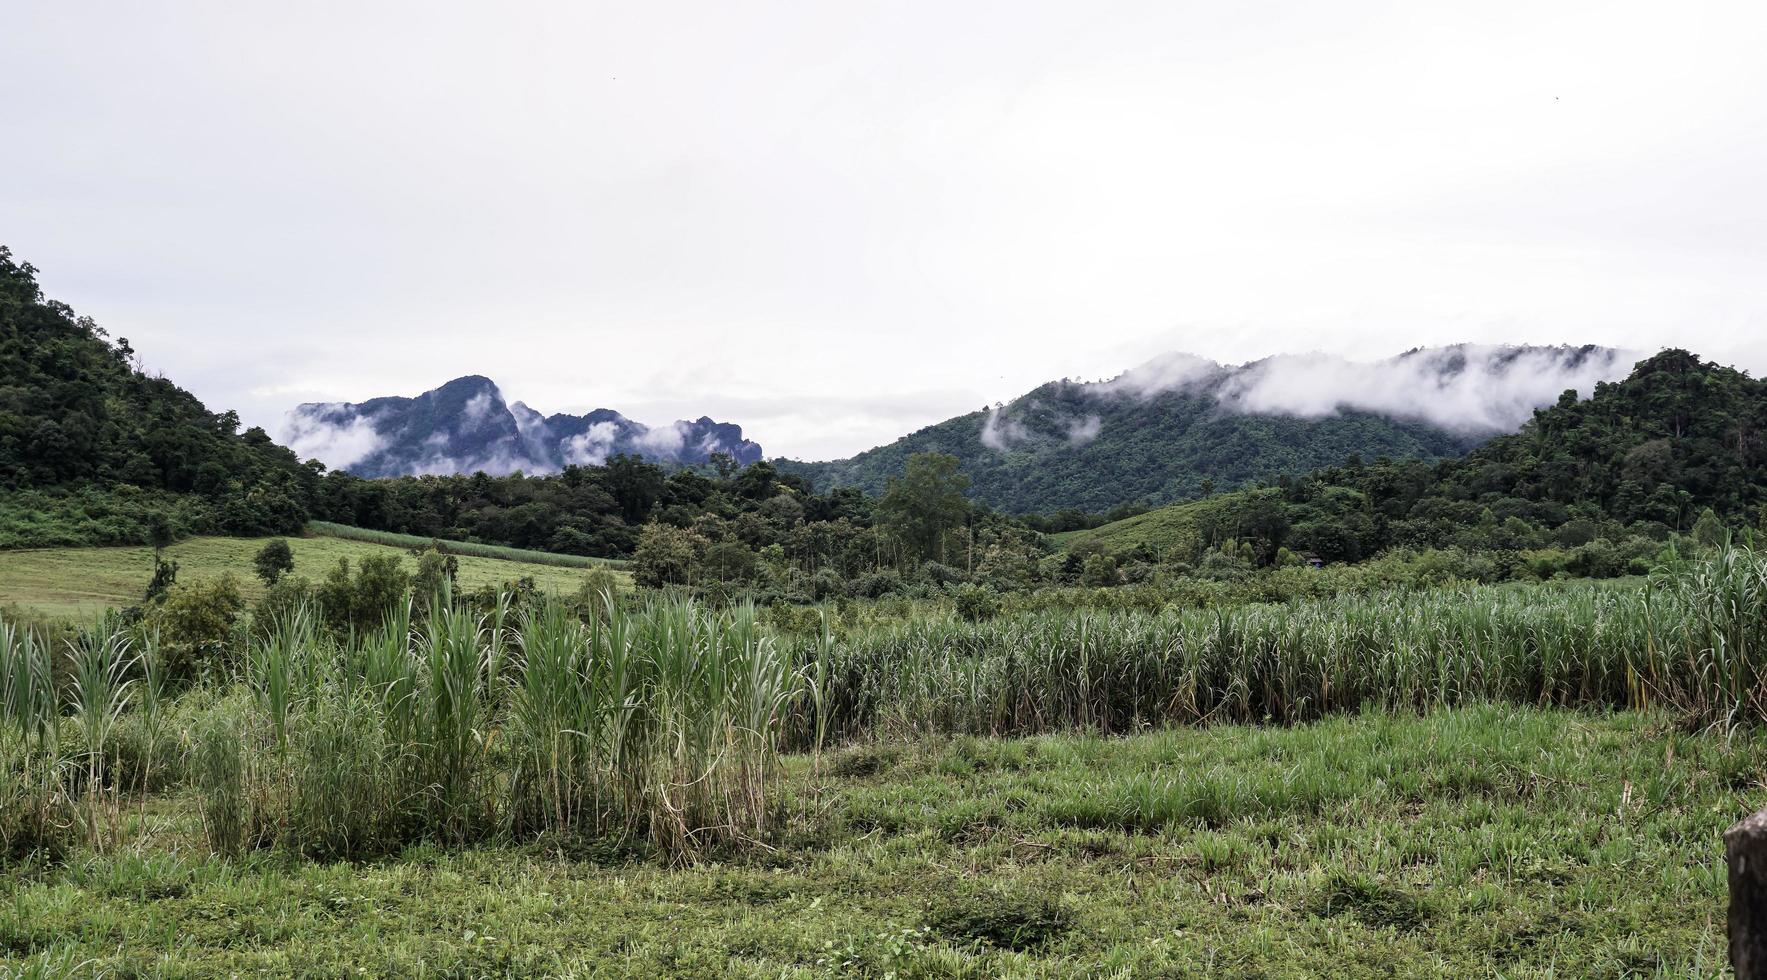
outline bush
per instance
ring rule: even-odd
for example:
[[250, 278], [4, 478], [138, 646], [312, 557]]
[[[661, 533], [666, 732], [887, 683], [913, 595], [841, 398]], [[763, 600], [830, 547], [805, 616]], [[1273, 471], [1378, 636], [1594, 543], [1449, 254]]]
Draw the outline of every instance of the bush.
[[378, 627], [389, 609], [404, 605], [410, 593], [411, 577], [404, 571], [399, 555], [386, 554], [364, 557], [356, 574], [352, 578], [348, 558], [341, 558], [315, 593], [327, 624], [335, 633], [342, 635], [353, 629], [361, 635]]
[[669, 585], [690, 585], [709, 544], [706, 538], [694, 532], [664, 524], [651, 523], [642, 530], [632, 565], [634, 581], [642, 587], [658, 588]]
[[257, 553], [253, 561], [256, 574], [266, 587], [275, 585], [282, 575], [294, 569], [294, 561], [292, 552], [286, 540], [278, 538], [267, 543]]
[[412, 595], [419, 609], [428, 609], [431, 603], [446, 591], [451, 592], [457, 577], [459, 562], [456, 556], [442, 552], [434, 547], [419, 552], [417, 572], [412, 580]]
[[960, 569], [931, 560], [927, 560], [921, 565], [920, 574], [924, 580], [935, 584], [948, 585], [966, 581], [970, 578]]
[[852, 590], [856, 596], [875, 599], [900, 592], [904, 584], [900, 576], [894, 569], [885, 569], [863, 575], [854, 580]]
[[584, 577], [571, 603], [580, 618], [586, 621], [593, 619], [605, 619], [622, 592], [620, 580], [613, 572], [603, 569], [591, 569]]
[[202, 673], [218, 671], [225, 668], [234, 626], [246, 605], [232, 575], [224, 575], [218, 579], [172, 586], [161, 601], [154, 604], [145, 617], [146, 629], [158, 633], [163, 664], [169, 678], [185, 682]]
[[267, 637], [291, 612], [315, 602], [314, 586], [303, 576], [285, 576], [268, 589], [253, 608], [250, 625], [251, 635], [255, 638]]
[[988, 586], [970, 584], [959, 586], [952, 591], [958, 616], [967, 622], [976, 622], [993, 618], [1001, 613], [1002, 601], [998, 593]]
[[1085, 557], [1080, 578], [1081, 584], [1093, 587], [1105, 587], [1119, 584], [1122, 578], [1115, 557], [1103, 554], [1093, 554]]

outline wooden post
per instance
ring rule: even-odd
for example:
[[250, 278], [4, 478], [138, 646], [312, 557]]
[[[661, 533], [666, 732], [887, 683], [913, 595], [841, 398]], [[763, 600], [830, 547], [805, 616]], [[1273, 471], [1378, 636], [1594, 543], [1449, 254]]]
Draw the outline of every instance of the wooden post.
[[1767, 980], [1767, 810], [1762, 810], [1732, 826], [1724, 835], [1727, 859], [1730, 904], [1727, 918], [1730, 958], [1737, 980]]

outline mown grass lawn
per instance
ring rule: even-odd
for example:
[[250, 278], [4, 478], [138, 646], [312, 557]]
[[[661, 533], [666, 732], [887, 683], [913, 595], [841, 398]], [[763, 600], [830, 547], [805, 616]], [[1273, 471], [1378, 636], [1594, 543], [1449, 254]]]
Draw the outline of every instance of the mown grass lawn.
[[[146, 547], [104, 547], [0, 551], [0, 607], [17, 606], [51, 617], [90, 617], [104, 610], [138, 603], [153, 575], [153, 549]], [[166, 548], [166, 558], [179, 564], [179, 580], [185, 582], [233, 574], [247, 599], [257, 599], [263, 588], [253, 573], [252, 559], [270, 538], [195, 537]], [[542, 590], [567, 594], [576, 591], [586, 575], [583, 569], [460, 555], [458, 583], [468, 589], [499, 584], [530, 575]], [[401, 556], [408, 570], [415, 570], [416, 561], [402, 548], [332, 537], [287, 538], [295, 561], [294, 573], [318, 581], [343, 557], [354, 565], [366, 556], [389, 553]], [[626, 580], [626, 572], [613, 572]]]
[[172, 797], [151, 804], [140, 842], [120, 852], [8, 867], [0, 910], [0, 954], [10, 970], [134, 975], [669, 976], [1717, 976], [1725, 969], [1722, 829], [1766, 800], [1767, 738], [1687, 734], [1659, 716], [1488, 707], [1401, 718], [1367, 714], [1291, 729], [1234, 727], [1169, 731], [1122, 739], [1058, 736], [1011, 740], [963, 739], [857, 746], [824, 756], [819, 777], [806, 757], [791, 759], [786, 829], [767, 846], [682, 866], [593, 842], [532, 842], [454, 851], [423, 844], [377, 862], [320, 864], [277, 852], [230, 861], [205, 854], [189, 801]]

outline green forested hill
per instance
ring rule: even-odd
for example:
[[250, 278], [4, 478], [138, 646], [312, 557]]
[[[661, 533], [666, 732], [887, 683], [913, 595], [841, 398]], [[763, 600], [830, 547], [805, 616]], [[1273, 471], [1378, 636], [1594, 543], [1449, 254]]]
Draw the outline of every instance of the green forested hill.
[[1329, 560], [1354, 560], [1394, 546], [1435, 547], [1456, 545], [1498, 554], [1546, 545], [1575, 546], [1627, 536], [1650, 538], [1692, 529], [1707, 511], [1725, 525], [1751, 525], [1762, 521], [1767, 488], [1767, 383], [1682, 350], [1668, 350], [1639, 363], [1624, 381], [1599, 384], [1587, 401], [1569, 396], [1540, 412], [1517, 433], [1495, 438], [1463, 458], [1336, 465], [1201, 503], [1180, 504], [1061, 538], [1066, 547], [1123, 553], [1140, 548], [1161, 552], [1205, 548], [1229, 539], [1248, 541], [1267, 554], [1279, 547], [1311, 551]]
[[1300, 473], [1356, 455], [1431, 460], [1463, 453], [1481, 440], [1479, 436], [1453, 433], [1426, 422], [1347, 411], [1314, 418], [1225, 411], [1209, 386], [1144, 397], [1099, 397], [1099, 386], [1054, 381], [993, 412], [976, 412], [953, 418], [847, 460], [812, 463], [776, 460], [781, 471], [802, 474], [820, 488], [855, 485], [875, 495], [914, 453], [939, 452], [958, 457], [971, 480], [971, 498], [1014, 514], [1075, 508], [1099, 512], [1124, 503], [1160, 504], [1195, 496], [1211, 486], [1226, 489], [1285, 473]]
[[257, 427], [240, 432], [234, 412], [211, 413], [193, 396], [168, 380], [138, 371], [127, 340], [110, 341], [99, 327], [61, 303], [44, 299], [32, 268], [0, 246], [0, 517], [0, 547], [37, 543], [105, 543], [144, 540], [144, 524], [157, 514], [172, 520], [175, 532], [284, 533], [300, 528], [317, 475]]

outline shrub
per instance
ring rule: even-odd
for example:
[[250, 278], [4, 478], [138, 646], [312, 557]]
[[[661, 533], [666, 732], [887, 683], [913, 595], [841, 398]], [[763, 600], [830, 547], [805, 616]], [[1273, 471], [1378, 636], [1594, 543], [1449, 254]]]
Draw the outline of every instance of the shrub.
[[163, 665], [169, 677], [185, 682], [204, 672], [217, 672], [227, 667], [233, 629], [246, 604], [231, 574], [216, 579], [172, 586], [162, 601], [152, 607], [145, 618], [145, 627], [158, 635]]
[[400, 555], [386, 554], [364, 557], [356, 574], [352, 577], [348, 559], [341, 557], [315, 593], [328, 627], [340, 635], [353, 631], [361, 635], [375, 630], [389, 609], [404, 605], [410, 593], [411, 577], [403, 568]]
[[968, 584], [959, 586], [953, 590], [956, 612], [964, 621], [975, 622], [990, 619], [1000, 614], [1002, 606], [1001, 598], [991, 587], [980, 585]]
[[253, 560], [255, 572], [266, 587], [275, 585], [282, 575], [294, 569], [294, 561], [292, 552], [286, 540], [278, 538], [267, 543], [257, 553]]
[[1103, 554], [1093, 554], [1085, 557], [1080, 578], [1081, 584], [1093, 587], [1104, 587], [1120, 584], [1121, 576], [1115, 557]]
[[903, 585], [901, 577], [894, 569], [884, 569], [863, 575], [854, 580], [851, 591], [857, 596], [875, 599], [900, 592]]
[[284, 576], [266, 590], [251, 612], [250, 635], [255, 638], [266, 637], [283, 618], [300, 608], [316, 604], [315, 588], [306, 578], [299, 576]]
[[411, 580], [413, 598], [420, 610], [427, 609], [431, 603], [444, 594], [451, 594], [457, 578], [459, 563], [457, 556], [443, 552], [433, 546], [419, 553], [417, 571]]
[[607, 618], [622, 593], [619, 577], [606, 569], [593, 569], [586, 573], [573, 599], [573, 605], [578, 616], [583, 620]]
[[639, 586], [656, 588], [671, 585], [691, 584], [709, 544], [704, 537], [694, 532], [664, 524], [652, 523], [643, 528], [632, 563], [633, 578]]

